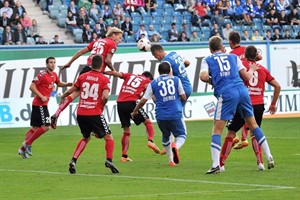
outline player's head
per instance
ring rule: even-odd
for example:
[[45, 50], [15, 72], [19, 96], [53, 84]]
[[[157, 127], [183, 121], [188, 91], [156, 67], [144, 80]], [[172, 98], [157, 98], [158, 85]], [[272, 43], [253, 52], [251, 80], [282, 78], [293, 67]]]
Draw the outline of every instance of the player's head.
[[162, 46], [158, 44], [152, 44], [150, 49], [153, 56], [157, 59], [161, 61], [164, 57], [166, 53], [165, 52]]
[[223, 47], [222, 41], [221, 37], [218, 36], [214, 36], [210, 38], [209, 41], [209, 46], [211, 53], [218, 52], [216, 51], [221, 51]]
[[100, 69], [102, 65], [102, 56], [100, 55], [95, 55], [94, 57], [93, 55], [92, 62], [92, 69]]
[[158, 71], [160, 75], [165, 74], [170, 74], [171, 71], [169, 63], [165, 62], [161, 62], [163, 63], [160, 63], [158, 67]]
[[46, 60], [46, 66], [48, 70], [53, 71], [54, 71], [56, 65], [56, 61], [54, 57], [48, 57]]
[[145, 71], [141, 74], [144, 76], [150, 79], [151, 80], [153, 80], [153, 76], [151, 72], [147, 71]]
[[106, 37], [111, 38], [116, 44], [117, 46], [120, 42], [121, 44], [123, 32], [121, 29], [114, 27], [110, 27], [107, 32], [106, 35]]
[[239, 45], [241, 40], [240, 34], [236, 31], [232, 31], [229, 33], [229, 37], [228, 41], [229, 39], [229, 44], [231, 48], [233, 48]]
[[258, 52], [256, 47], [254, 46], [247, 46], [247, 48], [245, 50], [245, 58], [248, 60], [252, 61], [256, 61], [257, 56]]

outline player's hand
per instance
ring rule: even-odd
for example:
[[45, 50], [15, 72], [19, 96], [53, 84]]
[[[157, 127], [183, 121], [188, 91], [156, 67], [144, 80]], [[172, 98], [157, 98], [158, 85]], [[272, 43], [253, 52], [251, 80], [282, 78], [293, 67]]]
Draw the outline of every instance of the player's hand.
[[48, 97], [44, 96], [41, 97], [42, 102], [44, 102], [48, 101]]
[[70, 67], [72, 65], [68, 64], [66, 64], [62, 66], [61, 70], [63, 70]]
[[269, 110], [270, 114], [272, 115], [276, 113], [276, 105], [270, 105]]
[[226, 53], [226, 49], [223, 45], [221, 51], [224, 53]]
[[136, 111], [131, 113], [131, 118], [133, 119], [137, 114], [138, 116], [138, 112]]
[[252, 71], [257, 71], [260, 67], [259, 68], [259, 64], [255, 63], [252, 63], [248, 66], [252, 69], [254, 70]]
[[67, 83], [67, 86], [73, 86], [73, 84], [74, 83], [71, 82]]

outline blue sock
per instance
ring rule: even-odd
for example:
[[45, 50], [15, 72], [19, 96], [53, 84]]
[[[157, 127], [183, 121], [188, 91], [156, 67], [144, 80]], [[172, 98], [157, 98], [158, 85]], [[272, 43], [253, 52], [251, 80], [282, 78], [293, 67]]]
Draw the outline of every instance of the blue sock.
[[254, 136], [255, 136], [255, 137], [257, 141], [260, 145], [260, 147], [265, 140], [265, 137], [263, 132], [262, 131], [258, 126], [257, 128], [256, 128], [252, 131]]
[[221, 147], [221, 135], [217, 134], [213, 134], [212, 136], [211, 147], [211, 154], [213, 163], [212, 167], [216, 167], [219, 166], [220, 155]]

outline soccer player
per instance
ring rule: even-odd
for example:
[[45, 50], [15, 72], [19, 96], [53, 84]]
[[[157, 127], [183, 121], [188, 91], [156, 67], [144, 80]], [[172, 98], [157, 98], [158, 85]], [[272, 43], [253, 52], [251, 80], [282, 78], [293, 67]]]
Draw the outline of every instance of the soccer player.
[[46, 70], [42, 70], [33, 80], [30, 86], [30, 90], [35, 94], [32, 104], [31, 120], [30, 124], [32, 127], [27, 133], [25, 137], [24, 141], [18, 151], [18, 154], [24, 158], [28, 158], [28, 155], [32, 156], [31, 146], [34, 141], [47, 131], [49, 130], [50, 126], [50, 117], [47, 105], [50, 97], [51, 92], [55, 89], [54, 83], [59, 87], [63, 87], [72, 86], [72, 83], [61, 82], [57, 75], [54, 71], [56, 66], [56, 59], [53, 57], [48, 57], [46, 60]]
[[[123, 31], [115, 27], [113, 27], [108, 30], [106, 34], [106, 38], [100, 39], [93, 41], [87, 45], [87, 46], [80, 50], [75, 54], [73, 56], [67, 64], [66, 64], [61, 68], [62, 70], [70, 67], [73, 62], [82, 55], [88, 52], [91, 52], [90, 55], [87, 60], [87, 65], [81, 70], [80, 74], [87, 72], [91, 70], [91, 65], [92, 57], [98, 54], [102, 56], [103, 60], [102, 67], [101, 65], [100, 72], [104, 72], [106, 67], [106, 66], [112, 70], [112, 71], [116, 71], [115, 70], [112, 64], [112, 58], [117, 49], [117, 45], [121, 42], [123, 33]], [[55, 114], [51, 116], [51, 127], [55, 129], [56, 127], [57, 120], [61, 112], [72, 102], [71, 99], [74, 99], [79, 96], [79, 91], [77, 91], [72, 94], [66, 98], [65, 99], [59, 106]]]
[[[170, 65], [172, 72], [173, 75], [178, 77], [181, 81], [187, 98], [186, 98], [187, 100], [192, 91], [192, 86], [189, 79], [185, 68], [189, 66], [190, 62], [181, 57], [180, 55], [175, 52], [166, 53], [161, 45], [157, 44], [152, 44], [151, 48], [151, 52], [154, 57], [159, 60], [159, 61], [168, 63]], [[185, 105], [186, 101], [183, 101], [183, 106]]]
[[[241, 39], [240, 34], [236, 31], [231, 31], [229, 34], [229, 44], [231, 49], [232, 49], [230, 53], [237, 55], [242, 61], [244, 60], [245, 56], [245, 52], [246, 46], [241, 46], [240, 43]], [[234, 149], [241, 149], [248, 146], [247, 135], [248, 137], [248, 129], [246, 124], [245, 123], [241, 130], [242, 134], [241, 141], [239, 138], [236, 133], [236, 136], [233, 141], [232, 145], [234, 146]], [[254, 59], [257, 61], [261, 60], [262, 58], [261, 54], [257, 54], [256, 58]], [[238, 113], [237, 111], [236, 113]]]
[[242, 64], [240, 59], [236, 55], [224, 53], [222, 52], [223, 46], [221, 37], [214, 36], [209, 39], [209, 47], [212, 55], [206, 57], [202, 60], [201, 69], [199, 76], [202, 82], [210, 82], [212, 78], [214, 89], [214, 94], [217, 99], [217, 104], [215, 110], [211, 144], [211, 152], [213, 163], [211, 168], [205, 173], [207, 174], [220, 173], [220, 160], [221, 138], [221, 134], [227, 120], [232, 119], [235, 112], [238, 111], [245, 120], [256, 139], [263, 150], [268, 162], [268, 168], [274, 168], [274, 161], [272, 156], [266, 139], [263, 132], [257, 124], [254, 117], [249, 93], [242, 80], [248, 81], [252, 78], [253, 74], [259, 67], [255, 64], [249, 65], [248, 73]]
[[91, 138], [91, 134], [95, 135], [96, 138], [105, 139], [105, 144], [106, 156], [105, 167], [109, 168], [113, 173], [119, 173], [118, 169], [115, 166], [112, 162], [114, 149], [114, 140], [111, 133], [109, 126], [106, 121], [102, 113], [105, 106], [108, 100], [110, 88], [109, 87], [109, 80], [106, 76], [101, 73], [102, 59], [101, 55], [95, 55], [92, 59], [92, 70], [83, 74], [79, 76], [74, 85], [63, 94], [61, 98], [63, 99], [70, 95], [74, 92], [79, 91], [80, 93], [80, 97], [77, 110], [77, 120], [83, 137], [78, 143], [74, 152], [73, 156], [69, 165], [69, 172], [74, 175], [76, 172], [75, 166], [78, 158], [84, 150]]
[[[125, 73], [114, 71], [106, 71], [105, 74], [112, 75], [119, 78], [124, 79], [124, 81], [118, 96], [117, 103], [117, 108], [119, 117], [123, 130], [124, 130], [123, 135], [121, 142], [122, 146], [122, 154], [121, 161], [123, 162], [132, 161], [127, 154], [129, 148], [130, 138], [130, 134], [131, 134], [130, 130], [131, 122], [130, 124], [131, 114], [137, 103], [137, 100], [141, 98], [141, 94], [145, 91], [149, 83], [153, 80], [153, 76], [150, 72], [146, 71], [141, 74], [142, 75], [137, 75], [129, 73]], [[148, 147], [152, 149], [156, 153], [160, 154], [160, 150], [157, 146], [153, 141], [154, 134], [154, 130], [153, 125], [146, 112], [142, 108], [138, 111], [138, 115], [131, 119], [137, 124], [135, 125], [139, 125], [143, 122], [145, 126], [148, 139]]]
[[[162, 133], [162, 143], [164, 147], [169, 158], [169, 165], [174, 166], [179, 163], [180, 159], [178, 149], [182, 147], [185, 142], [186, 138], [186, 131], [185, 124], [182, 117], [182, 102], [186, 100], [186, 96], [181, 82], [179, 78], [171, 75], [171, 71], [169, 63], [163, 62], [159, 65], [158, 69], [160, 76], [154, 80], [149, 84], [143, 97], [139, 103], [135, 107], [131, 115], [133, 117], [137, 116], [139, 109], [143, 107], [148, 100], [154, 95], [156, 100], [156, 119], [159, 127]], [[176, 143], [171, 143], [170, 138], [171, 132], [176, 139]]]
[[[274, 87], [273, 96], [269, 111], [271, 115], [275, 114], [276, 110], [276, 103], [278, 99], [281, 89], [280, 85], [265, 67], [258, 65], [259, 69], [254, 72], [254, 76], [247, 82], [245, 83], [248, 88], [253, 108], [255, 119], [259, 127], [260, 127], [262, 121], [264, 110], [264, 99], [265, 83], [267, 83]], [[245, 123], [238, 111], [228, 126], [228, 132], [223, 144], [220, 157], [220, 167], [224, 169], [225, 162], [230, 153], [233, 141], [236, 136], [236, 133]], [[250, 64], [255, 63], [257, 55], [257, 49], [253, 46], [248, 46], [245, 51], [245, 60], [241, 62], [248, 70]], [[263, 163], [262, 157], [261, 148], [251, 132], [251, 138], [253, 150], [256, 156], [257, 160], [257, 164], [258, 170], [265, 170]]]

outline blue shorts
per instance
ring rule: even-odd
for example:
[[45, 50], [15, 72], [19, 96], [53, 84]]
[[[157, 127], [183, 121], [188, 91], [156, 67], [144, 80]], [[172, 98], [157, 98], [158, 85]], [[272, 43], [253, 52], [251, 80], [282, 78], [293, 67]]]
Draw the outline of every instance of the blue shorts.
[[169, 140], [170, 135], [171, 135], [172, 133], [175, 138], [180, 137], [186, 138], [186, 127], [182, 117], [181, 119], [175, 120], [157, 120], [158, 125], [163, 135], [162, 140], [163, 143], [167, 143]]
[[238, 87], [234, 88], [231, 88], [231, 89], [224, 92], [223, 93], [218, 99], [215, 111], [214, 119], [217, 120], [230, 120], [234, 118], [235, 112], [239, 112], [242, 118], [249, 117], [253, 116], [253, 109], [250, 98], [249, 93], [246, 87]]

